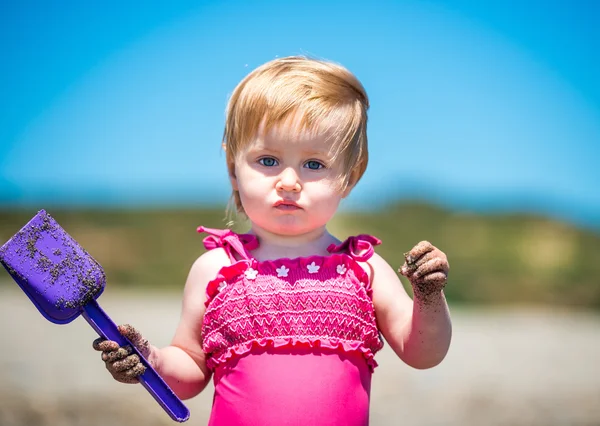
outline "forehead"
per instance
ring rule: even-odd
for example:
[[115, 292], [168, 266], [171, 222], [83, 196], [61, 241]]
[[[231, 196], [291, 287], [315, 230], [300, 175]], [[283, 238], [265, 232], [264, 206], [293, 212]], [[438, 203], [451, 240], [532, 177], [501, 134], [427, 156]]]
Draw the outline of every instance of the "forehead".
[[300, 149], [326, 153], [330, 153], [332, 149], [332, 134], [326, 127], [321, 125], [310, 128], [302, 124], [301, 118], [293, 117], [280, 123], [272, 124], [268, 129], [264, 122], [260, 125], [255, 137], [249, 142], [249, 148], [254, 149], [271, 149], [300, 148]]

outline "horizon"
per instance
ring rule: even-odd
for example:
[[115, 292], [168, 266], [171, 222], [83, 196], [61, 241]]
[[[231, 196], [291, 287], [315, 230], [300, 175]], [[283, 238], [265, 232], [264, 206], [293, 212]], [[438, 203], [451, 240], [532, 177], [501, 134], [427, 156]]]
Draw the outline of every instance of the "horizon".
[[[220, 144], [226, 100], [239, 80], [258, 65], [277, 57], [303, 53], [341, 63], [360, 78], [372, 102], [369, 117], [370, 162], [367, 172], [341, 209], [379, 208], [387, 204], [413, 199], [456, 210], [537, 214], [595, 229], [600, 228], [600, 173], [596, 164], [600, 153], [600, 28], [594, 23], [600, 7], [584, 1], [533, 2], [509, 6], [500, 1], [475, 4], [461, 0], [357, 3], [307, 3], [300, 10], [295, 3], [264, 2], [257, 6], [238, 1], [228, 3], [183, 1], [177, 4], [139, 7], [135, 1], [124, 6], [110, 1], [102, 7], [71, 2], [62, 10], [41, 6], [35, 11], [20, 4], [1, 5], [0, 44], [6, 53], [0, 100], [0, 208], [27, 208], [44, 204], [113, 208], [224, 205], [229, 197], [229, 183]], [[351, 27], [368, 27], [369, 31], [346, 31]]]

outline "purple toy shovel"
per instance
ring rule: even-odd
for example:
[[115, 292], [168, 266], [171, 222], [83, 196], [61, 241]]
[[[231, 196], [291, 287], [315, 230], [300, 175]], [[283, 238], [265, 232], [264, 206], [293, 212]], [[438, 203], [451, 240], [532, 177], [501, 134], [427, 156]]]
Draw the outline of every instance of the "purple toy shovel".
[[[122, 346], [132, 344], [120, 334], [116, 325], [101, 308], [96, 300], [104, 290], [105, 282], [105, 274], [100, 264], [94, 259], [45, 211], [41, 210], [18, 232], [0, 248], [0, 261], [17, 283], [47, 320], [57, 324], [65, 324], [71, 322], [81, 314], [101, 337], [118, 342]], [[189, 410], [174, 393], [135, 347], [134, 349], [146, 367], [145, 373], [139, 377], [141, 383], [170, 416], [174, 420], [184, 423], [189, 417]]]

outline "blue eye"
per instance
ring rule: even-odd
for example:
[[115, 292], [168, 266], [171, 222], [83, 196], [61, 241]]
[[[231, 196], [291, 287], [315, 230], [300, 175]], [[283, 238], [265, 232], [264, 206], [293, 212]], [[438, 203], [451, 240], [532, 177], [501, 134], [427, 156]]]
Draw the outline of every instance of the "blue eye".
[[265, 157], [258, 160], [261, 165], [268, 167], [272, 167], [276, 165], [277, 165], [277, 160], [271, 157]]
[[318, 161], [313, 160], [306, 162], [305, 167], [306, 167], [312, 170], [318, 170], [325, 167], [324, 166], [324, 165]]

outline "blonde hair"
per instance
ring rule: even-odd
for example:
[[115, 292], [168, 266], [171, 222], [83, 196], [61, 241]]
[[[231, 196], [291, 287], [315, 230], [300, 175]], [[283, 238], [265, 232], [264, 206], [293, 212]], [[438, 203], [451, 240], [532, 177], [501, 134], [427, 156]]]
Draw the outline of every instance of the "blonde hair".
[[[339, 178], [341, 191], [355, 185], [365, 172], [368, 161], [367, 136], [366, 130], [369, 102], [365, 89], [355, 76], [345, 68], [332, 62], [299, 56], [293, 56], [273, 60], [259, 67], [246, 76], [233, 91], [227, 107], [223, 142], [229, 174], [234, 177], [235, 161], [239, 153], [255, 138], [259, 131], [267, 132], [274, 126], [279, 125], [296, 114], [300, 115], [300, 130], [319, 131], [327, 131], [332, 141], [332, 154], [343, 161], [342, 174]], [[232, 200], [237, 211], [243, 213], [243, 208], [238, 191], [232, 190]]]

